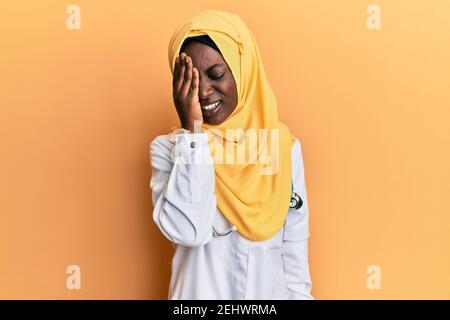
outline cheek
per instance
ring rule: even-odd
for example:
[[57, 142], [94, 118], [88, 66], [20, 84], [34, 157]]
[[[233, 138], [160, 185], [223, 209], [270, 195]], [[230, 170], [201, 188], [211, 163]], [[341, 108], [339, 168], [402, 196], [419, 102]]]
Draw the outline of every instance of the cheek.
[[222, 88], [224, 96], [229, 100], [235, 99], [235, 98], [237, 95], [236, 91], [236, 87], [234, 83], [230, 82], [227, 82], [223, 84]]

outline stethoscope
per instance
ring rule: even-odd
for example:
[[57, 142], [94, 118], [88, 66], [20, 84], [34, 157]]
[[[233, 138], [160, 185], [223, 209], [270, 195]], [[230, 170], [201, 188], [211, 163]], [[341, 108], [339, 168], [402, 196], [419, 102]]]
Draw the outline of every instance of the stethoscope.
[[237, 231], [238, 230], [237, 226], [233, 225], [227, 230], [228, 231], [222, 232], [223, 233], [217, 231], [213, 225], [213, 231], [216, 237], [217, 236], [225, 236], [229, 234], [234, 231]]
[[300, 209], [303, 204], [303, 202], [301, 198], [297, 193], [293, 191], [293, 183], [291, 183], [291, 193], [290, 208], [292, 208], [296, 210]]
[[[303, 204], [303, 202], [301, 198], [297, 193], [293, 191], [293, 183], [291, 183], [291, 198], [289, 207], [296, 210], [300, 209]], [[216, 236], [225, 236], [231, 233], [232, 232], [239, 230], [238, 229], [236, 225], [231, 225], [233, 226], [229, 227], [227, 231], [223, 232], [219, 232], [213, 227], [213, 231]]]

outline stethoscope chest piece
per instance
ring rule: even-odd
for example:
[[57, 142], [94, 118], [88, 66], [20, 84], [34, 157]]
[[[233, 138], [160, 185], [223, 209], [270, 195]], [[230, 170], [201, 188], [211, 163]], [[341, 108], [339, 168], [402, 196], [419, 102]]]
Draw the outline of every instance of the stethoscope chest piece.
[[290, 207], [296, 210], [297, 210], [302, 207], [303, 202], [301, 198], [296, 192], [292, 192], [291, 196]]

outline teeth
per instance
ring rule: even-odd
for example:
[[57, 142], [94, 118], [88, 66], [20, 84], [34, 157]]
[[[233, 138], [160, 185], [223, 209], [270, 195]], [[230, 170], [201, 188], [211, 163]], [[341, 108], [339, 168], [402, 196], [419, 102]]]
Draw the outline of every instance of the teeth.
[[220, 104], [220, 101], [216, 101], [218, 102], [205, 106], [202, 106], [202, 108], [206, 110], [210, 110], [216, 107]]

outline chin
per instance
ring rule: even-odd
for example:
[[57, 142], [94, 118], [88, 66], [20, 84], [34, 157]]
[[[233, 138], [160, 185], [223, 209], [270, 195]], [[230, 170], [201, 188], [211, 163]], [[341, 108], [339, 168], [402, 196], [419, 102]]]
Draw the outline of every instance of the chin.
[[219, 125], [221, 122], [217, 120], [213, 119], [212, 119], [205, 120], [206, 123], [210, 125]]
[[210, 125], [218, 125], [222, 123], [223, 121], [223, 115], [219, 114], [218, 114], [213, 117], [206, 119], [205, 117], [204, 122]]

